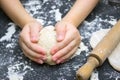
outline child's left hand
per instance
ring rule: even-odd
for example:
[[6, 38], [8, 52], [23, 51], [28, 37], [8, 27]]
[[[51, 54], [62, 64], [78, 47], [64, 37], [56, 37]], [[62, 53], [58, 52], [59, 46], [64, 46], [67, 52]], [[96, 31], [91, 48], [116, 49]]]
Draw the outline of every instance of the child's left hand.
[[55, 61], [57, 64], [65, 62], [67, 60], [74, 54], [78, 47], [80, 43], [80, 34], [76, 27], [70, 23], [66, 22], [61, 22], [63, 21], [59, 22], [55, 25], [55, 26], [57, 34], [57, 39], [58, 43], [52, 48], [51, 53], [53, 56], [52, 58], [54, 62]]

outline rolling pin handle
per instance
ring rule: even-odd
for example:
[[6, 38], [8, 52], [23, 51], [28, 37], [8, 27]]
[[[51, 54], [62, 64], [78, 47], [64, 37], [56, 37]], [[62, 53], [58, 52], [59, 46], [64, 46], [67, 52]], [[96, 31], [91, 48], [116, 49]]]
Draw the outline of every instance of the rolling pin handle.
[[98, 67], [99, 66], [101, 66], [103, 62], [101, 58], [97, 55], [93, 53], [92, 52], [89, 56], [89, 57], [93, 57], [97, 59], [99, 63]]
[[91, 74], [95, 68], [99, 66], [99, 61], [94, 57], [90, 56], [87, 61], [88, 62], [83, 65], [85, 66], [83, 66], [78, 70], [76, 74], [77, 80], [88, 80]]

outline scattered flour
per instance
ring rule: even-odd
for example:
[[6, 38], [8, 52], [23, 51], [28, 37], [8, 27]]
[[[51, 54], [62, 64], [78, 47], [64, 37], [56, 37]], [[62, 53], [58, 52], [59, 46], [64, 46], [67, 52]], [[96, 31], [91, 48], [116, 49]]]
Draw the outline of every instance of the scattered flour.
[[15, 31], [15, 26], [17, 26], [13, 23], [8, 23], [10, 24], [7, 24], [11, 26], [7, 29], [7, 33], [0, 39], [0, 43], [1, 42], [5, 40], [7, 41], [11, 40], [12, 35], [14, 34], [16, 30]]
[[[7, 73], [8, 75], [7, 76], [9, 80], [23, 80], [24, 79], [24, 75], [26, 74], [28, 70], [33, 70], [33, 68], [32, 68], [26, 64], [25, 63], [17, 62], [18, 63], [13, 64], [15, 63], [8, 65], [10, 66], [7, 66], [8, 72]], [[12, 48], [14, 48], [15, 47], [17, 43], [16, 42], [15, 44], [16, 40], [12, 38], [13, 35], [16, 31], [15, 27], [17, 26], [13, 23], [11, 22], [7, 24], [9, 25], [7, 26], [9, 26], [6, 33], [5, 34], [5, 35], [0, 38], [0, 42], [7, 41], [8, 43], [9, 44], [4, 44], [4, 43], [2, 44], [6, 47], [4, 48], [10, 49], [9, 51], [12, 55], [13, 51]], [[12, 56], [14, 57], [9, 56], [11, 57], [7, 58], [8, 59], [7, 63], [6, 60], [3, 60], [0, 65], [1, 66], [3, 66], [8, 64], [12, 62], [13, 60], [14, 62], [15, 57], [18, 57], [16, 56]], [[6, 55], [2, 56], [5, 57], [5, 56]], [[22, 70], [21, 68], [22, 65]], [[9, 42], [10, 40], [10, 44]]]
[[62, 16], [62, 15], [59, 11], [59, 9], [56, 9], [55, 12], [55, 19], [56, 21], [60, 21]]
[[43, 0], [43, 3], [47, 2], [49, 0]]
[[44, 20], [37, 18], [36, 20], [43, 25], [44, 25]]
[[[59, 8], [62, 4], [59, 3], [58, 0], [55, 0], [54, 3], [56, 5], [52, 5], [50, 6], [52, 9], [48, 11], [47, 8], [42, 9], [44, 6], [44, 4], [51, 4], [46, 2], [48, 2], [48, 0], [43, 0], [43, 2], [36, 0], [34, 1], [29, 1], [29, 3], [23, 3], [24, 6], [28, 13], [30, 13], [30, 15], [36, 18], [42, 20], [40, 21], [42, 24], [43, 26], [47, 21], [47, 24], [53, 24], [54, 21], [60, 21], [62, 17], [62, 13], [60, 13], [59, 9], [60, 10]], [[44, 11], [47, 10], [47, 12]], [[52, 21], [53, 19], [53, 23]], [[37, 15], [39, 16], [36, 16]]]
[[[106, 28], [111, 28], [111, 25], [113, 25], [117, 22], [117, 18], [116, 20], [113, 16], [109, 16], [110, 19], [103, 19], [99, 16], [96, 16], [95, 19], [94, 19], [91, 21], [90, 22], [86, 21], [83, 22], [83, 27], [84, 25], [83, 29], [80, 30], [82, 36], [84, 36], [84, 38], [90, 38], [91, 34], [96, 31], [104, 28], [105, 24], [107, 24], [109, 25], [105, 25], [108, 27]], [[108, 15], [105, 16], [108, 17]]]
[[98, 71], [94, 71], [93, 73], [92, 71], [92, 74], [90, 78], [90, 80], [99, 80], [98, 73]]
[[[62, 14], [60, 13], [58, 9], [54, 10], [55, 12], [55, 19], [56, 21], [60, 21], [61, 19]], [[37, 18], [36, 20], [39, 22], [43, 25], [45, 24], [45, 21], [42, 19]], [[51, 21], [48, 21], [48, 23], [51, 23]]]
[[11, 44], [7, 44], [6, 47], [7, 48], [13, 48], [14, 44], [15, 43], [9, 43]]
[[107, 15], [105, 16], [110, 18], [110, 20], [106, 19], [103, 19], [98, 16], [95, 17], [98, 17], [101, 22], [110, 23], [112, 25], [116, 24], [117, 20], [118, 19], [116, 19], [112, 16]]
[[82, 51], [86, 51], [87, 52], [88, 51], [88, 47], [83, 44], [85, 43], [81, 42], [77, 50], [73, 56], [72, 55], [71, 59], [76, 56], [77, 56], [78, 54], [79, 56]]
[[104, 73], [104, 75], [109, 76], [109, 80], [112, 80], [112, 78], [115, 78], [115, 80], [120, 80], [120, 76], [118, 72], [114, 71], [113, 71], [109, 73]]
[[24, 6], [27, 12], [31, 14], [29, 15], [33, 15], [32, 16], [39, 13], [38, 9], [41, 9], [41, 2], [37, 0], [33, 0], [35, 1], [30, 1], [26, 3], [23, 3]]
[[[6, 76], [10, 79], [8, 80], [23, 80], [24, 78], [25, 73], [26, 74], [28, 70], [33, 70], [33, 68], [29, 67], [31, 66], [26, 65], [23, 63], [16, 63], [18, 64], [8, 66], [8, 76]], [[21, 72], [21, 65], [23, 67]]]

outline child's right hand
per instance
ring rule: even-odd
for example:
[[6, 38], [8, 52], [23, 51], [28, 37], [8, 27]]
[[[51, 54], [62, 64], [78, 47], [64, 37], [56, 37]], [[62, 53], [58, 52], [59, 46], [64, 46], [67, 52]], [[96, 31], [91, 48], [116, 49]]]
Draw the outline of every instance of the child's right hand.
[[22, 30], [20, 34], [19, 41], [19, 42], [24, 53], [27, 57], [36, 62], [42, 64], [46, 58], [45, 55], [45, 51], [41, 48], [43, 47], [41, 47], [37, 44], [39, 35], [39, 32], [42, 28], [41, 24], [36, 21], [32, 21], [34, 22], [31, 22], [25, 25]]

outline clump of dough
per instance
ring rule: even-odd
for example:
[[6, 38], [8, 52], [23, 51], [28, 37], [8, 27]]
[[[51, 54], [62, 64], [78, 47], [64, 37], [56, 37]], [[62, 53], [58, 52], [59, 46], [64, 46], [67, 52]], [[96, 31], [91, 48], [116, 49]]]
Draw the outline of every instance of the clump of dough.
[[38, 44], [45, 49], [47, 53], [46, 52], [47, 58], [48, 59], [44, 62], [50, 65], [55, 65], [55, 62], [53, 62], [51, 57], [52, 57], [51, 53], [50, 52], [52, 47], [57, 43], [56, 36], [56, 32], [54, 27], [52, 26], [46, 26], [48, 27], [44, 27], [40, 32], [39, 35], [39, 39]]

